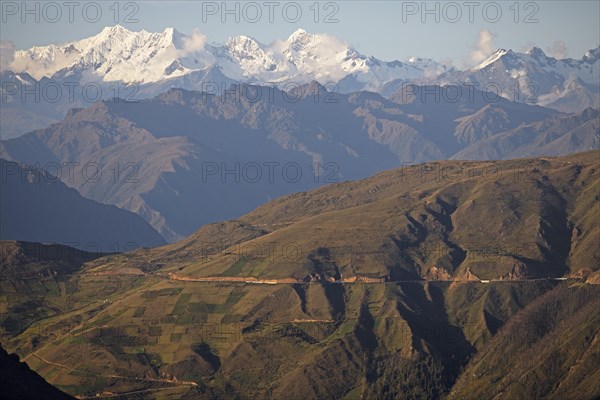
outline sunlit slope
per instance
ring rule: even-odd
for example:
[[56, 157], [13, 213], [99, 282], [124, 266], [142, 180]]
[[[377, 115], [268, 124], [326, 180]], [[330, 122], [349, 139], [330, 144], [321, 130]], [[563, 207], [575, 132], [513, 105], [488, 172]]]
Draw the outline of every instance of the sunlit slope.
[[255, 285], [188, 282], [119, 276], [85, 277], [78, 282], [79, 293], [103, 296], [103, 300], [63, 315], [42, 320], [8, 342], [11, 347], [17, 348], [31, 366], [51, 383], [70, 393], [91, 395], [105, 391], [119, 393], [139, 390], [167, 388], [204, 394], [208, 399], [235, 393], [239, 398], [291, 398], [339, 398], [379, 393], [384, 389], [392, 399], [403, 393], [407, 396], [437, 398], [447, 391], [471, 356], [486, 343], [499, 326], [534, 298], [552, 287], [552, 283], [538, 282], [483, 284], [467, 283], [346, 284]]
[[[206, 226], [182, 242], [161, 248], [136, 252], [133, 262], [143, 270], [169, 272], [191, 277], [230, 276], [302, 280], [313, 274], [329, 280], [351, 279], [358, 276], [390, 280], [474, 276], [482, 279], [556, 277], [598, 268], [599, 173], [600, 161], [598, 151], [568, 157], [490, 162], [447, 161], [411, 166], [382, 173], [365, 180], [336, 184], [308, 192], [290, 195], [266, 204], [236, 221]], [[124, 260], [118, 257], [110, 262], [103, 262], [101, 269], [118, 268]]]
[[[455, 161], [425, 164], [405, 169], [386, 172], [362, 181], [343, 183], [274, 200], [236, 221], [207, 225], [180, 243], [100, 258], [81, 264], [64, 278], [72, 290], [36, 292], [44, 302], [63, 305], [58, 312], [33, 317], [10, 331], [3, 324], [4, 347], [17, 353], [50, 383], [73, 395], [90, 396], [121, 392], [125, 398], [232, 398], [315, 399], [487, 397], [506, 389], [507, 398], [535, 396], [523, 388], [519, 371], [553, 369], [551, 374], [526, 376], [543, 392], [558, 398], [571, 387], [578, 390], [574, 399], [600, 395], [597, 387], [577, 382], [581, 376], [593, 376], [594, 348], [598, 331], [598, 257], [598, 151], [569, 157], [476, 163]], [[23, 309], [34, 306], [28, 301], [39, 277], [33, 273], [30, 286], [2, 286], [2, 299], [20, 298]], [[506, 362], [507, 378], [498, 382], [494, 365]], [[509, 341], [520, 334], [542, 352]], [[549, 364], [553, 354], [560, 354], [561, 365]], [[18, 314], [10, 306], [2, 321]], [[569, 278], [565, 283], [544, 277]], [[563, 387], [552, 387], [557, 378]]]
[[476, 355], [463, 372], [452, 390], [449, 399], [474, 399], [483, 398], [516, 399], [544, 398], [553, 399], [596, 399], [600, 392], [600, 372], [598, 366], [600, 319], [600, 291], [597, 286], [573, 287], [561, 286], [541, 296], [510, 320], [480, 353]]

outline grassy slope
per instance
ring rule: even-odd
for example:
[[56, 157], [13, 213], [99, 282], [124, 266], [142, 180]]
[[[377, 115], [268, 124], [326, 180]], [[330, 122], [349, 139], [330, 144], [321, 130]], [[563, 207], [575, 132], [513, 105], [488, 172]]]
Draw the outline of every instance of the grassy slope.
[[[552, 377], [537, 379], [547, 385], [558, 378], [563, 386], [544, 391], [558, 398], [569, 387], [587, 388], [578, 398], [600, 393], [594, 386], [575, 383], [581, 374], [590, 373], [594, 355], [589, 339], [598, 333], [597, 308], [583, 308], [579, 293], [594, 293], [596, 286], [572, 287], [544, 281], [480, 283], [472, 282], [439, 282], [329, 285], [323, 284], [267, 285], [170, 281], [159, 273], [171, 271], [191, 276], [230, 275], [268, 277], [302, 277], [311, 272], [326, 274], [387, 274], [397, 278], [422, 276], [434, 264], [458, 276], [468, 269], [486, 278], [513, 273], [532, 276], [560, 275], [598, 269], [598, 251], [592, 244], [598, 240], [598, 152], [557, 159], [487, 163], [435, 162], [428, 167], [461, 166], [477, 171], [493, 165], [503, 173], [449, 183], [391, 171], [354, 183], [345, 183], [279, 199], [234, 222], [206, 226], [185, 241], [165, 247], [98, 259], [86, 264], [82, 272], [70, 278], [74, 293], [49, 293], [45, 296], [55, 302], [69, 299], [71, 306], [52, 316], [43, 316], [22, 334], [7, 332], [6, 348], [17, 351], [40, 375], [69, 393], [90, 395], [103, 390], [114, 392], [157, 389], [142, 396], [159, 398], [202, 397], [261, 398], [439, 398], [452, 390], [457, 399], [478, 393], [483, 397], [498, 389], [515, 396], [535, 396], [518, 384], [521, 376], [511, 375], [499, 385], [487, 366], [506, 361], [516, 371], [529, 369], [531, 361], [552, 359], [550, 352], [563, 350], [551, 336], [531, 339], [540, 344], [534, 357], [520, 357], [527, 349], [503, 341], [523, 326], [536, 332], [545, 327], [546, 318], [535, 318], [543, 298], [565, 298], [565, 310], [551, 314], [559, 328], [551, 328], [572, 345]], [[293, 260], [278, 253], [260, 254], [266, 243], [297, 245]], [[137, 267], [148, 275], [97, 275]], [[586, 336], [577, 336], [569, 322], [586, 329]], [[473, 380], [467, 371], [489, 371]], [[21, 296], [29, 296], [27, 288], [15, 288]], [[588, 322], [582, 320], [583, 311], [594, 316]], [[481, 385], [487, 392], [472, 392]]]
[[[138, 251], [133, 258], [128, 254], [127, 264], [197, 276], [221, 275], [244, 257], [245, 263], [234, 268], [237, 275], [264, 278], [302, 278], [309, 273], [338, 274], [347, 277], [359, 274], [376, 276], [407, 277], [424, 276], [432, 266], [443, 268], [454, 276], [470, 271], [483, 279], [511, 276], [546, 277], [597, 269], [599, 258], [594, 246], [600, 240], [598, 191], [600, 190], [598, 152], [553, 159], [529, 159], [495, 162], [437, 162], [385, 172], [365, 180], [332, 185], [309, 192], [290, 195], [271, 202], [234, 222], [207, 225], [185, 241], [158, 249]], [[100, 268], [120, 267], [119, 257], [115, 263], [104, 263]]]
[[456, 399], [496, 398], [503, 399], [520, 399], [539, 398], [562, 399], [566, 398], [589, 399], [597, 398], [600, 391], [600, 372], [598, 368], [600, 347], [600, 289], [596, 286], [576, 287], [563, 285], [539, 297], [509, 321], [481, 352], [472, 360], [455, 385], [449, 398]]

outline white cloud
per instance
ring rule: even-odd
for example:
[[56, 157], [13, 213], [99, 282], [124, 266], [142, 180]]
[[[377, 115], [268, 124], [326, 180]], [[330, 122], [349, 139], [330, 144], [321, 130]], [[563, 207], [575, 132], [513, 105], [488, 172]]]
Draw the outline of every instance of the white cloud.
[[63, 68], [67, 67], [75, 61], [79, 55], [78, 51], [71, 52], [67, 52], [62, 48], [52, 45], [48, 46], [48, 53], [38, 58], [32, 58], [30, 51], [16, 51], [14, 54], [14, 59], [10, 64], [8, 68], [16, 72], [26, 72], [36, 79], [40, 79], [45, 76], [51, 77], [55, 71], [58, 71]]
[[568, 57], [568, 51], [567, 46], [565, 42], [561, 40], [558, 40], [553, 43], [551, 47], [547, 48], [547, 53], [553, 57], [557, 59], [563, 59]]
[[473, 47], [473, 49], [469, 56], [469, 61], [472, 65], [476, 65], [486, 60], [493, 53], [494, 49], [493, 44], [494, 34], [488, 30], [481, 30], [478, 35], [477, 41]]
[[204, 50], [205, 45], [207, 42], [207, 37], [196, 29], [192, 34], [183, 38], [183, 50], [185, 55], [198, 52]]
[[10, 64], [13, 62], [16, 49], [13, 42], [4, 40], [0, 40], [0, 71], [4, 70], [9, 69]]
[[428, 67], [424, 69], [424, 78], [429, 79], [434, 79], [441, 75], [449, 69], [453, 67], [453, 60], [450, 58], [445, 58], [440, 61], [437, 65]]

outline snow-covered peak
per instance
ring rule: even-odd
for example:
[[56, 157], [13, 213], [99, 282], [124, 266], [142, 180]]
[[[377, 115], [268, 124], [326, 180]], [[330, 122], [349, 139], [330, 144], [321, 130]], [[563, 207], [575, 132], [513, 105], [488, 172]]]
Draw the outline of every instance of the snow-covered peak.
[[74, 47], [78, 49], [82, 52], [89, 49], [94, 46], [105, 51], [106, 49], [110, 50], [124, 47], [129, 45], [133, 42], [146, 39], [151, 34], [145, 31], [135, 32], [129, 30], [119, 25], [110, 27], [106, 27], [98, 34], [87, 39], [80, 40], [71, 44]]
[[95, 36], [67, 44], [38, 47], [16, 52], [12, 67], [16, 71], [27, 71], [37, 78], [58, 74], [63, 77], [81, 73], [91, 79], [100, 79], [106, 81], [121, 81], [127, 83], [139, 82], [143, 83], [154, 82], [170, 77], [184, 75], [194, 69], [207, 66], [206, 63], [196, 62], [207, 57], [193, 57], [195, 51], [201, 53], [203, 49], [196, 49], [188, 44], [192, 38], [177, 31], [173, 28], [166, 28], [163, 32], [151, 33], [144, 30], [137, 32], [129, 30], [119, 25], [105, 28]]
[[154, 83], [216, 66], [227, 78], [239, 81], [261, 83], [281, 83], [288, 82], [305, 83], [315, 80], [325, 83], [336, 82], [349, 76], [365, 88], [376, 90], [388, 81], [412, 79], [422, 76], [426, 67], [435, 72], [437, 63], [430, 60], [417, 59], [412, 63], [386, 62], [361, 54], [346, 42], [329, 34], [311, 33], [299, 28], [286, 39], [264, 44], [251, 37], [242, 35], [231, 37], [223, 45], [208, 44], [205, 36], [198, 32], [189, 35], [181, 33], [173, 28], [166, 28], [163, 32], [131, 31], [120, 25], [103, 28], [98, 34], [89, 38], [60, 45], [43, 46], [15, 52], [15, 59], [10, 68], [16, 72], [28, 72], [36, 78], [44, 76], [60, 78], [79, 77], [110, 82], [119, 81], [126, 83]]
[[586, 52], [584, 56], [583, 57], [583, 61], [590, 63], [597, 62], [600, 58], [600, 46], [599, 46]]
[[[532, 82], [541, 82], [545, 85], [550, 85], [550, 82], [557, 79], [561, 86], [565, 81], [578, 80], [597, 86], [600, 79], [600, 48], [593, 49], [587, 52], [583, 58], [578, 60], [569, 58], [558, 60], [545, 54], [540, 48], [535, 47], [524, 53], [516, 53], [511, 50], [499, 49], [481, 64], [471, 70], [471, 72], [485, 74], [489, 79], [502, 80], [502, 73], [518, 81], [524, 88]], [[541, 78], [542, 74], [546, 77]]]
[[96, 41], [115, 40], [121, 39], [130, 35], [134, 33], [120, 25], [113, 26], [108, 26], [102, 29], [102, 31], [90, 39], [95, 39]]
[[492, 64], [498, 60], [509, 52], [505, 49], [498, 49], [487, 59], [477, 66], [473, 68], [472, 67], [472, 71], [475, 71], [483, 69]]
[[414, 66], [422, 70], [429, 68], [440, 68], [447, 69], [447, 67], [446, 66], [441, 64], [434, 60], [428, 58], [424, 58], [418, 57], [412, 56], [414, 57], [410, 57], [407, 61], [410, 65]]
[[231, 51], [240, 54], [244, 54], [257, 52], [262, 50], [262, 46], [259, 42], [252, 38], [244, 35], [239, 35], [228, 38], [224, 46]]
[[163, 35], [169, 37], [167, 36], [173, 37], [175, 33], [179, 33], [172, 27], [168, 27], [163, 31]]
[[287, 40], [288, 42], [293, 43], [301, 42], [312, 36], [308, 32], [301, 28], [299, 28], [291, 34]]
[[547, 56], [544, 51], [540, 48], [536, 47], [532, 47], [530, 50], [525, 53], [534, 57], [543, 58], [547, 58]]
[[98, 36], [112, 36], [122, 34], [127, 34], [132, 33], [131, 31], [127, 29], [122, 26], [117, 24], [118, 25], [112, 26], [108, 26], [102, 29]]

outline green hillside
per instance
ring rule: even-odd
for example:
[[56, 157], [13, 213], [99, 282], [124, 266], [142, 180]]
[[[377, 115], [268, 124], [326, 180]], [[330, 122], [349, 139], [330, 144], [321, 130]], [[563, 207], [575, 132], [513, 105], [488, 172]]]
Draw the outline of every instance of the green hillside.
[[[69, 290], [50, 290], [44, 274], [31, 273], [26, 281], [10, 274], [1, 286], [3, 347], [17, 354], [50, 383], [72, 395], [107, 397], [119, 393], [119, 398], [347, 399], [498, 398], [597, 398], [599, 310], [599, 151], [558, 158], [484, 162], [445, 161], [406, 167], [355, 182], [346, 182], [277, 199], [234, 221], [208, 225], [186, 239], [173, 245], [93, 259], [68, 270], [59, 283]], [[21, 269], [39, 271], [39, 261], [29, 260]], [[54, 312], [36, 313], [42, 303], [55, 306]], [[0, 265], [14, 265], [4, 254]]]

